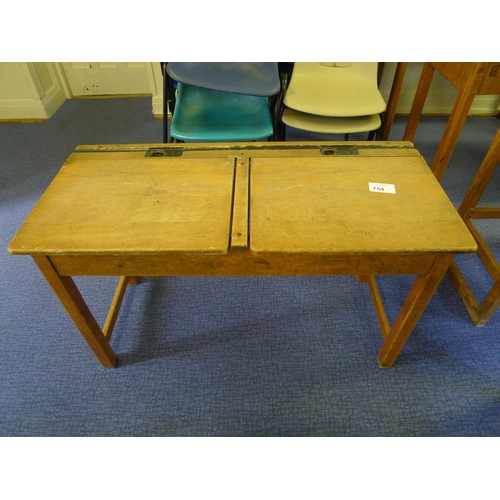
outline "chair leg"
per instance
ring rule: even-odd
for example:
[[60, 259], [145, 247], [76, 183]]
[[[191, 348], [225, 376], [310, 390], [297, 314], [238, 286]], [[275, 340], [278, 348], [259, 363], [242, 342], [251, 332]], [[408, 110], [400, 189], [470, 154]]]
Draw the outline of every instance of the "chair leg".
[[272, 135], [268, 140], [273, 141], [284, 141], [286, 133], [285, 132], [285, 125], [282, 121], [282, 117], [284, 109], [283, 101], [286, 91], [288, 84], [288, 77], [286, 73], [281, 74], [281, 87], [279, 93], [270, 100], [270, 105], [272, 117], [274, 131]]
[[168, 117], [169, 107], [173, 118], [175, 107], [175, 93], [174, 84], [172, 80], [167, 73], [166, 69], [167, 67], [167, 63], [162, 61], [161, 66], [163, 81], [163, 143], [169, 143], [173, 142], [169, 134]]
[[373, 141], [375, 139], [376, 131], [374, 130], [369, 132], [367, 140], [369, 141]]
[[281, 121], [279, 128], [279, 133], [278, 140], [281, 141], [286, 141], [286, 125], [282, 122]]
[[168, 128], [168, 98], [166, 68], [166, 63], [161, 62], [161, 67], [163, 78], [163, 143], [169, 143]]

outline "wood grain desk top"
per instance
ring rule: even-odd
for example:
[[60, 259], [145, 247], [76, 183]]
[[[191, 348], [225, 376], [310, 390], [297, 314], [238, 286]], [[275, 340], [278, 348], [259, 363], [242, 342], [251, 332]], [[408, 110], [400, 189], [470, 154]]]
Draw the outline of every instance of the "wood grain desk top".
[[439, 252], [468, 252], [474, 246], [470, 235], [464, 229], [462, 220], [422, 157], [327, 157], [306, 159], [288, 158], [257, 158], [252, 163], [250, 182], [250, 219], [251, 249], [255, 252], [299, 252], [357, 254], [376, 252], [398, 253]]
[[[368, 144], [361, 154], [322, 154], [319, 145], [295, 149], [288, 143], [265, 143], [246, 149], [228, 149], [221, 145], [205, 147], [183, 146], [180, 156], [146, 157], [144, 145], [109, 148], [98, 146], [83, 148], [70, 156], [10, 244], [9, 250], [12, 254], [53, 255], [159, 254], [173, 252], [226, 254], [230, 249], [231, 225], [236, 214], [243, 214], [239, 222], [249, 234], [249, 249], [254, 253], [312, 253], [333, 254], [471, 252], [475, 250], [475, 242], [443, 190], [418, 152], [410, 147], [397, 147], [398, 143]], [[386, 186], [396, 192], [376, 191], [369, 183]], [[244, 159], [245, 170], [237, 171], [239, 158]], [[333, 143], [332, 147], [347, 148], [349, 143]]]
[[234, 160], [221, 158], [213, 159], [183, 159], [131, 157], [124, 153], [122, 158], [101, 153], [97, 155], [73, 154], [59, 172], [21, 228], [9, 247], [12, 254], [97, 254], [167, 252], [193, 252], [226, 253], [228, 249], [228, 233], [230, 226], [234, 168]]

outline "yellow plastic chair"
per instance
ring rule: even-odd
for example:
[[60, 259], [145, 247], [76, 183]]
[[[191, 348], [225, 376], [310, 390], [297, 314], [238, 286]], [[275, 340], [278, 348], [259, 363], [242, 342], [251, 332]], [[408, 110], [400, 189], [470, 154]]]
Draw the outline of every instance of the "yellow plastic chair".
[[[343, 134], [347, 140], [349, 133], [370, 132], [369, 139], [373, 139], [377, 130], [381, 127], [381, 114], [386, 110], [386, 104], [379, 90], [377, 77], [378, 63], [324, 63], [320, 62], [304, 63], [297, 62], [294, 65], [289, 85], [284, 96], [281, 120], [285, 125], [307, 131], [332, 134]], [[284, 140], [284, 127], [281, 127], [280, 139]]]

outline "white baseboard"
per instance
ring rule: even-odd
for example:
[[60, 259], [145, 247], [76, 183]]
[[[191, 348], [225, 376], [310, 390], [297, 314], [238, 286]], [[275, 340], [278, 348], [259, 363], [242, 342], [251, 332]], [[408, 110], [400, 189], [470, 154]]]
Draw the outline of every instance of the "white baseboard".
[[159, 94], [161, 95], [157, 95], [153, 96], [152, 101], [152, 110], [154, 117], [158, 119], [162, 119], [163, 117], [163, 95]]
[[41, 101], [30, 98], [16, 98], [12, 99], [0, 99], [0, 120], [47, 120], [48, 118], [47, 113]]
[[31, 98], [0, 99], [0, 120], [47, 120], [53, 115], [66, 100], [66, 95], [62, 90], [54, 88], [49, 90], [42, 100]]

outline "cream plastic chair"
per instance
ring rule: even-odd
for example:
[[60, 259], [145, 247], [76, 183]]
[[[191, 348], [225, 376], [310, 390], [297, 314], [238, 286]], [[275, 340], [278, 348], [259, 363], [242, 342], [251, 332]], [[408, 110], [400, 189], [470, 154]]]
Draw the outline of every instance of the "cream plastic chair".
[[386, 104], [378, 88], [377, 73], [379, 63], [325, 63], [314, 62], [310, 63], [295, 63], [288, 88], [284, 98], [284, 105], [281, 119], [283, 123], [291, 127], [320, 133], [343, 134], [347, 140], [349, 133], [370, 132], [369, 139], [373, 139], [377, 130], [381, 127], [381, 114], [386, 110]]

